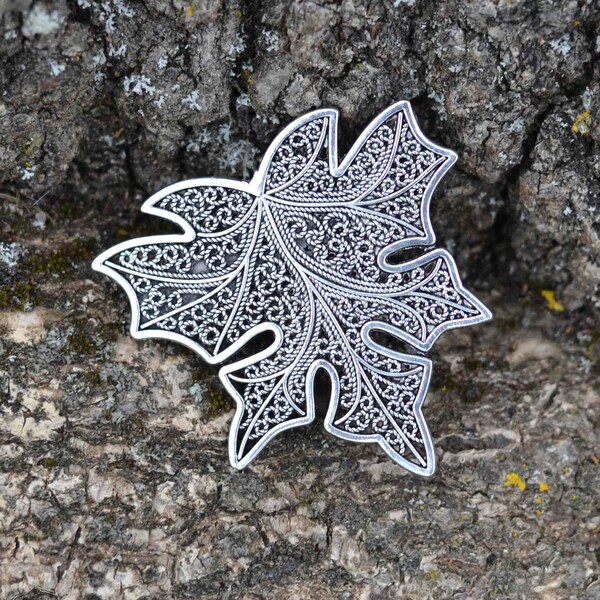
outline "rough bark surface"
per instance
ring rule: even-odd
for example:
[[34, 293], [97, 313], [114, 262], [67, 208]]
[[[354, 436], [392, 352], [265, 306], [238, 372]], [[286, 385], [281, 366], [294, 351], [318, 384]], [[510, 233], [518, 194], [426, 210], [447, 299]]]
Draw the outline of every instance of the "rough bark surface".
[[[344, 1], [110, 0], [0, 0], [0, 523], [0, 598], [87, 598], [237, 598], [590, 599], [600, 597], [598, 414], [600, 410], [600, 30], [598, 1], [416, 0]], [[93, 256], [118, 241], [166, 229], [163, 222], [139, 215], [140, 202], [158, 188], [184, 178], [210, 175], [249, 178], [269, 140], [291, 119], [315, 107], [338, 106], [346, 143], [382, 108], [399, 99], [411, 100], [428, 137], [458, 152], [460, 160], [434, 197], [433, 222], [442, 244], [452, 250], [466, 282], [496, 313], [495, 321], [475, 329], [445, 334], [434, 353], [434, 380], [425, 412], [437, 445], [438, 473], [428, 481], [406, 474], [374, 447], [343, 442], [326, 434], [320, 423], [279, 436], [244, 473], [228, 466], [226, 438], [233, 411], [212, 370], [183, 348], [155, 340], [138, 343], [128, 337], [129, 308], [122, 290], [89, 269]]]

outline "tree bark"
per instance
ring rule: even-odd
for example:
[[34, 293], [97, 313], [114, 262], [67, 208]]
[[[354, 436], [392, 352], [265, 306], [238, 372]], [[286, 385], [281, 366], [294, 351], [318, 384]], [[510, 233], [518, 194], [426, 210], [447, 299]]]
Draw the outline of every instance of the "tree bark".
[[[600, 328], [600, 9], [596, 2], [535, 0], [531, 2], [388, 0], [299, 1], [119, 0], [0, 0], [0, 510], [0, 597], [5, 598], [245, 598], [591, 599], [599, 593], [598, 443]], [[434, 379], [424, 411], [436, 444], [438, 471], [430, 480], [408, 475], [372, 445], [346, 443], [327, 434], [320, 423], [279, 435], [243, 473], [229, 468], [226, 440], [233, 409], [213, 370], [183, 347], [157, 340], [136, 342], [128, 336], [129, 306], [121, 289], [89, 268], [95, 255], [119, 241], [171, 228], [139, 212], [142, 201], [159, 188], [182, 179], [205, 176], [250, 178], [270, 140], [293, 118], [320, 106], [340, 108], [341, 147], [346, 149], [380, 109], [409, 99], [428, 138], [459, 153], [459, 161], [434, 194], [431, 216], [440, 245], [452, 250], [464, 280], [496, 313], [492, 323], [444, 335], [433, 353]]]

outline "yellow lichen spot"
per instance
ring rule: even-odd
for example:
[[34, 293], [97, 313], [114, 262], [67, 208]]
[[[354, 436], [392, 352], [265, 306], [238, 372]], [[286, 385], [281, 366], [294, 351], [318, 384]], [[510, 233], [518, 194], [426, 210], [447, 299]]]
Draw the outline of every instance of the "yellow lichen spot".
[[548, 492], [549, 488], [548, 484], [544, 482], [540, 482], [539, 485], [539, 491], [543, 493], [544, 492]]
[[547, 308], [552, 311], [559, 312], [564, 312], [564, 305], [556, 299], [554, 291], [550, 290], [541, 290], [541, 294], [545, 299], [547, 304]]
[[519, 532], [517, 531], [513, 531], [513, 538], [518, 538], [519, 536]]
[[571, 130], [573, 133], [581, 135], [587, 135], [591, 129], [592, 119], [591, 111], [587, 110], [578, 115], [574, 122], [572, 123]]
[[191, 17], [194, 15], [195, 11], [195, 7], [194, 3], [191, 3], [185, 10], [186, 14], [190, 17]]
[[574, 501], [578, 500], [577, 499], [577, 494], [576, 496], [575, 494], [571, 496], [571, 500]]
[[522, 491], [526, 490], [526, 483], [522, 479], [518, 473], [509, 473], [506, 477], [504, 484], [505, 487], [514, 486], [518, 487]]
[[564, 474], [569, 474], [570, 472], [570, 468], [567, 466], [566, 465], [563, 469]]
[[543, 514], [543, 510], [538, 508], [538, 509], [535, 510], [535, 514], [538, 516], [541, 516]]
[[423, 511], [425, 510], [425, 506], [422, 504], [421, 504], [418, 506], [419, 510]]
[[541, 504], [542, 503], [542, 499], [539, 495], [534, 498], [534, 502], [537, 504]]

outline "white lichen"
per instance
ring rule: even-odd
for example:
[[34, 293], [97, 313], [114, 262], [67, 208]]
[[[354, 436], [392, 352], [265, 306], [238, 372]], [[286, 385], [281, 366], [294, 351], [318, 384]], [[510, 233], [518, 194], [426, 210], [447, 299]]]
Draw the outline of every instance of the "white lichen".
[[523, 131], [525, 127], [524, 120], [521, 116], [513, 121], [509, 127], [509, 131], [513, 133], [517, 133]]
[[116, 15], [113, 13], [106, 15], [105, 29], [106, 33], [110, 33], [114, 32], [115, 28], [114, 20]]
[[582, 104], [585, 110], [591, 110], [593, 105], [594, 97], [595, 95], [593, 89], [588, 86], [582, 94]]
[[51, 75], [56, 77], [57, 76], [64, 72], [66, 67], [64, 64], [60, 64], [53, 61], [51, 61], [50, 66], [50, 71]]
[[193, 140], [190, 140], [186, 145], [186, 151], [188, 152], [195, 153], [199, 153], [200, 151], [200, 147], [198, 143]]
[[228, 53], [228, 60], [235, 60], [245, 49], [245, 42], [243, 36], [243, 31], [241, 32], [236, 32], [235, 42], [229, 46]]
[[200, 111], [201, 107], [198, 101], [200, 95], [198, 90], [193, 90], [189, 95], [182, 99], [182, 103], [192, 110]]
[[106, 62], [106, 57], [102, 51], [98, 54], [93, 56], [92, 60], [95, 65], [100, 66], [104, 65]]
[[247, 176], [246, 170], [249, 163], [254, 163], [257, 151], [250, 143], [245, 140], [235, 140], [224, 146], [225, 153], [219, 159], [219, 164], [224, 169], [234, 173], [241, 165], [244, 171], [244, 177]]
[[46, 227], [47, 215], [44, 211], [39, 211], [35, 213], [34, 218], [31, 224], [42, 232]]
[[113, 3], [118, 13], [119, 14], [129, 18], [135, 17], [135, 12], [133, 8], [130, 7], [126, 4], [120, 0], [113, 0]]
[[35, 166], [31, 166], [33, 167], [19, 167], [18, 170], [22, 180], [26, 181], [31, 179], [34, 177], [35, 171]]
[[220, 140], [226, 144], [231, 141], [231, 123], [222, 123], [218, 129], [218, 133]]
[[59, 11], [51, 10], [45, 5], [41, 3], [36, 3], [25, 17], [21, 29], [22, 34], [28, 39], [36, 35], [47, 35], [57, 31], [63, 26], [63, 17]]
[[89, 0], [76, 0], [78, 5], [82, 9], [91, 9], [100, 22], [104, 23], [105, 30], [108, 34], [114, 32], [116, 28], [116, 17], [121, 16], [131, 18], [135, 16], [135, 10], [121, 0], [104, 0], [97, 2], [92, 2]]
[[245, 106], [251, 106], [251, 99], [249, 95], [245, 93], [243, 93], [236, 99], [236, 103], [238, 107]]
[[210, 149], [210, 153], [217, 158], [220, 169], [231, 173], [238, 172], [241, 166], [244, 178], [248, 176], [248, 171], [255, 166], [256, 160], [258, 153], [257, 149], [245, 139], [237, 140], [233, 137], [232, 127], [230, 123], [223, 123], [218, 128], [216, 135], [207, 129], [203, 129], [193, 138], [188, 141], [186, 148], [187, 152], [199, 153], [201, 150]]
[[263, 36], [265, 40], [265, 50], [268, 52], [272, 52], [278, 50], [280, 47], [280, 38], [279, 34], [275, 31], [269, 30], [263, 31]]
[[14, 243], [6, 243], [0, 242], [0, 261], [4, 263], [8, 267], [12, 269], [17, 266], [18, 260], [21, 255], [21, 251], [18, 245]]
[[186, 151], [191, 152], [198, 153], [202, 149], [209, 147], [213, 140], [213, 138], [209, 130], [203, 129], [198, 133], [196, 137], [189, 140], [186, 146]]
[[121, 43], [118, 48], [114, 48], [113, 46], [109, 46], [108, 53], [110, 57], [120, 57], [125, 56], [125, 55], [127, 51], [127, 46], [125, 43]]
[[165, 69], [168, 64], [168, 59], [166, 55], [162, 55], [158, 58], [157, 63], [157, 65], [160, 70]]
[[429, 99], [430, 98], [439, 105], [440, 109], [439, 113], [442, 120], [446, 120], [447, 118], [446, 110], [445, 105], [445, 95], [441, 93], [432, 90], [428, 95]]
[[132, 75], [130, 76], [126, 76], [124, 80], [124, 88], [127, 95], [134, 94], [142, 96], [142, 95], [147, 94], [153, 96], [157, 89], [151, 84], [151, 80], [144, 75]]
[[563, 56], [567, 56], [570, 51], [571, 51], [572, 47], [570, 42], [570, 38], [569, 34], [565, 34], [559, 38], [550, 42], [551, 48]]

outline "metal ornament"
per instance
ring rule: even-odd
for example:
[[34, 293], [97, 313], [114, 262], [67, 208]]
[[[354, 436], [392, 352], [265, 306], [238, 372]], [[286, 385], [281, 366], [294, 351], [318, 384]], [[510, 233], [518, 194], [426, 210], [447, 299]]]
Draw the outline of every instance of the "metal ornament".
[[[456, 160], [456, 154], [429, 141], [419, 129], [409, 103], [401, 101], [385, 110], [367, 127], [340, 163], [337, 148], [338, 112], [328, 108], [306, 114], [286, 127], [269, 147], [257, 173], [250, 182], [211, 178], [182, 181], [157, 192], [144, 203], [141, 211], [173, 221], [183, 229], [183, 234], [146, 237], [121, 243], [98, 256], [92, 268], [111, 277], [126, 290], [132, 307], [131, 335], [136, 339], [163, 338], [188, 346], [210, 364], [223, 363], [257, 335], [271, 331], [274, 341], [264, 350], [220, 368], [220, 379], [237, 404], [229, 439], [231, 466], [241, 469], [248, 465], [274, 436], [287, 429], [310, 423], [315, 417], [314, 381], [317, 371], [324, 370], [332, 382], [325, 427], [332, 435], [358, 442], [377, 442], [394, 461], [415, 474], [432, 475], [436, 466], [433, 446], [421, 409], [430, 381], [431, 361], [419, 355], [401, 353], [383, 345], [373, 333], [384, 332], [424, 353], [445, 330], [490, 320], [491, 312], [462, 286], [452, 255], [441, 249], [425, 249], [436, 241], [429, 218], [429, 201], [437, 183]], [[424, 247], [422, 255], [400, 263], [402, 249]]]

